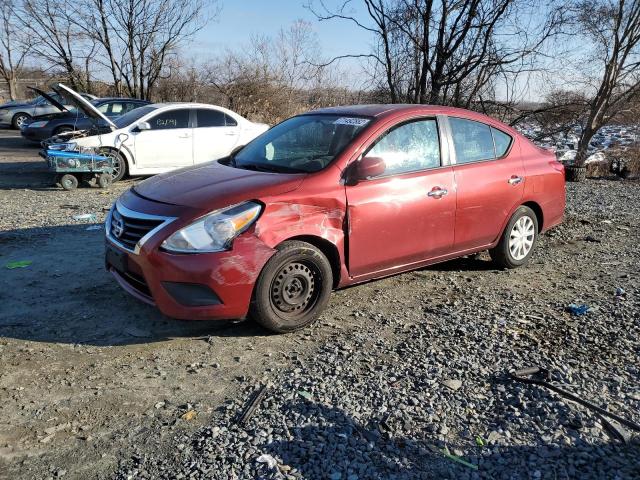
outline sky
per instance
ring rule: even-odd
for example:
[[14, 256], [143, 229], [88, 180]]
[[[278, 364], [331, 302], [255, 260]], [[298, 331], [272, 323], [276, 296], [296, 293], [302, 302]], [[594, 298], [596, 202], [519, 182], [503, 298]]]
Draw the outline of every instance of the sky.
[[[317, 34], [319, 43], [324, 56], [330, 58], [340, 55], [349, 54], [368, 53], [372, 38], [369, 33], [349, 24], [345, 21], [336, 20], [319, 22], [309, 10], [304, 8], [305, 0], [221, 0], [222, 10], [216, 20], [211, 22], [203, 29], [197, 33], [189, 49], [191, 53], [203, 58], [212, 57], [228, 48], [240, 47], [248, 43], [253, 34], [275, 36], [281, 28], [286, 28], [299, 19], [309, 22]], [[327, 6], [331, 7], [337, 4], [337, 0], [326, 0]], [[362, 6], [358, 2], [353, 2], [355, 11]]]
[[[304, 6], [309, 0], [218, 0], [223, 6], [217, 18], [196, 34], [190, 45], [185, 49], [187, 54], [198, 62], [210, 59], [223, 52], [226, 48], [235, 49], [247, 45], [253, 35], [275, 36], [281, 28], [287, 28], [295, 21], [301, 19], [309, 22], [317, 35], [323, 58], [328, 59], [347, 54], [368, 54], [374, 39], [372, 34], [352, 24], [348, 21], [338, 19], [319, 22], [314, 14]], [[543, 90], [542, 85], [549, 82], [548, 77], [544, 80], [533, 78], [518, 80], [524, 100], [540, 101]], [[360, 59], [346, 59], [340, 61], [340, 69], [347, 74], [345, 80], [355, 79], [362, 68]], [[352, 0], [349, 7], [356, 18], [367, 20], [367, 14], [361, 1]], [[333, 9], [345, 0], [324, 0], [328, 8]], [[319, 0], [314, 1], [319, 7]]]

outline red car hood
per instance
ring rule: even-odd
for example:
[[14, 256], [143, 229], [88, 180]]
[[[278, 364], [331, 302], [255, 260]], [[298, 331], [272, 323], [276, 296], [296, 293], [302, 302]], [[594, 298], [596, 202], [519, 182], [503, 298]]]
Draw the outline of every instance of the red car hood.
[[220, 208], [247, 200], [255, 199], [265, 196], [281, 194], [293, 190], [298, 187], [304, 178], [306, 174], [286, 174], [258, 172], [224, 166], [216, 162], [210, 162], [198, 166], [176, 170], [149, 178], [134, 187], [135, 192], [141, 196], [152, 200], [175, 205], [187, 206], [198, 209], [211, 209]]

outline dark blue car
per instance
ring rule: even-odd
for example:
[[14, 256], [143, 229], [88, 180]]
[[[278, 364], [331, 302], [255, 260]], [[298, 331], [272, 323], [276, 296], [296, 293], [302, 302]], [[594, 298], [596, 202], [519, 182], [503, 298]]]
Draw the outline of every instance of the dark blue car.
[[[82, 130], [104, 126], [106, 125], [95, 124], [96, 121], [86, 116], [80, 111], [76, 109], [69, 109], [61, 107], [65, 109], [57, 113], [47, 114], [33, 117], [30, 122], [24, 125], [21, 129], [21, 135], [25, 138], [31, 141], [40, 142], [58, 134], [75, 130]], [[150, 104], [151, 102], [144, 100], [125, 98], [100, 98], [90, 102], [102, 113], [109, 118], [119, 117], [138, 107]]]

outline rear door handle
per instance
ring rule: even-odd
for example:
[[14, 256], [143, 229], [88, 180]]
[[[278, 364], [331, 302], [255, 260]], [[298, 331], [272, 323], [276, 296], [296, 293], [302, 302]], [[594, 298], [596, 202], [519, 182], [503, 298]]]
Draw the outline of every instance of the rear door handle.
[[512, 175], [508, 182], [511, 185], [516, 185], [522, 182], [523, 180], [523, 178], [519, 176], [515, 175]]
[[440, 187], [433, 187], [433, 188], [427, 195], [430, 197], [438, 199], [448, 194], [448, 190]]
[[178, 138], [189, 138], [192, 136], [188, 134], [182, 134], [184, 135], [179, 135]]
[[225, 133], [225, 135], [230, 136], [235, 136], [239, 134], [236, 132], [227, 132], [229, 133]]

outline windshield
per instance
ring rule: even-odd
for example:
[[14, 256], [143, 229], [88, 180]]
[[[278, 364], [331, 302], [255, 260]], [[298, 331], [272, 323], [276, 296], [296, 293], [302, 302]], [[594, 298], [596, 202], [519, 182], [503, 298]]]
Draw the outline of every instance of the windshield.
[[335, 115], [316, 114], [293, 117], [277, 125], [258, 137], [237, 153], [233, 160], [233, 165], [240, 168], [287, 173], [316, 172], [328, 166], [369, 122], [369, 118]]
[[[101, 112], [104, 113], [106, 112], [108, 105], [108, 103], [104, 103], [100, 106], [101, 100], [90, 100], [90, 103], [97, 109]], [[73, 115], [85, 117], [86, 115], [76, 107], [67, 107], [69, 113], [73, 114]]]
[[130, 125], [149, 113], [153, 112], [157, 107], [150, 105], [136, 108], [125, 114], [112, 120], [118, 129], [126, 127]]

